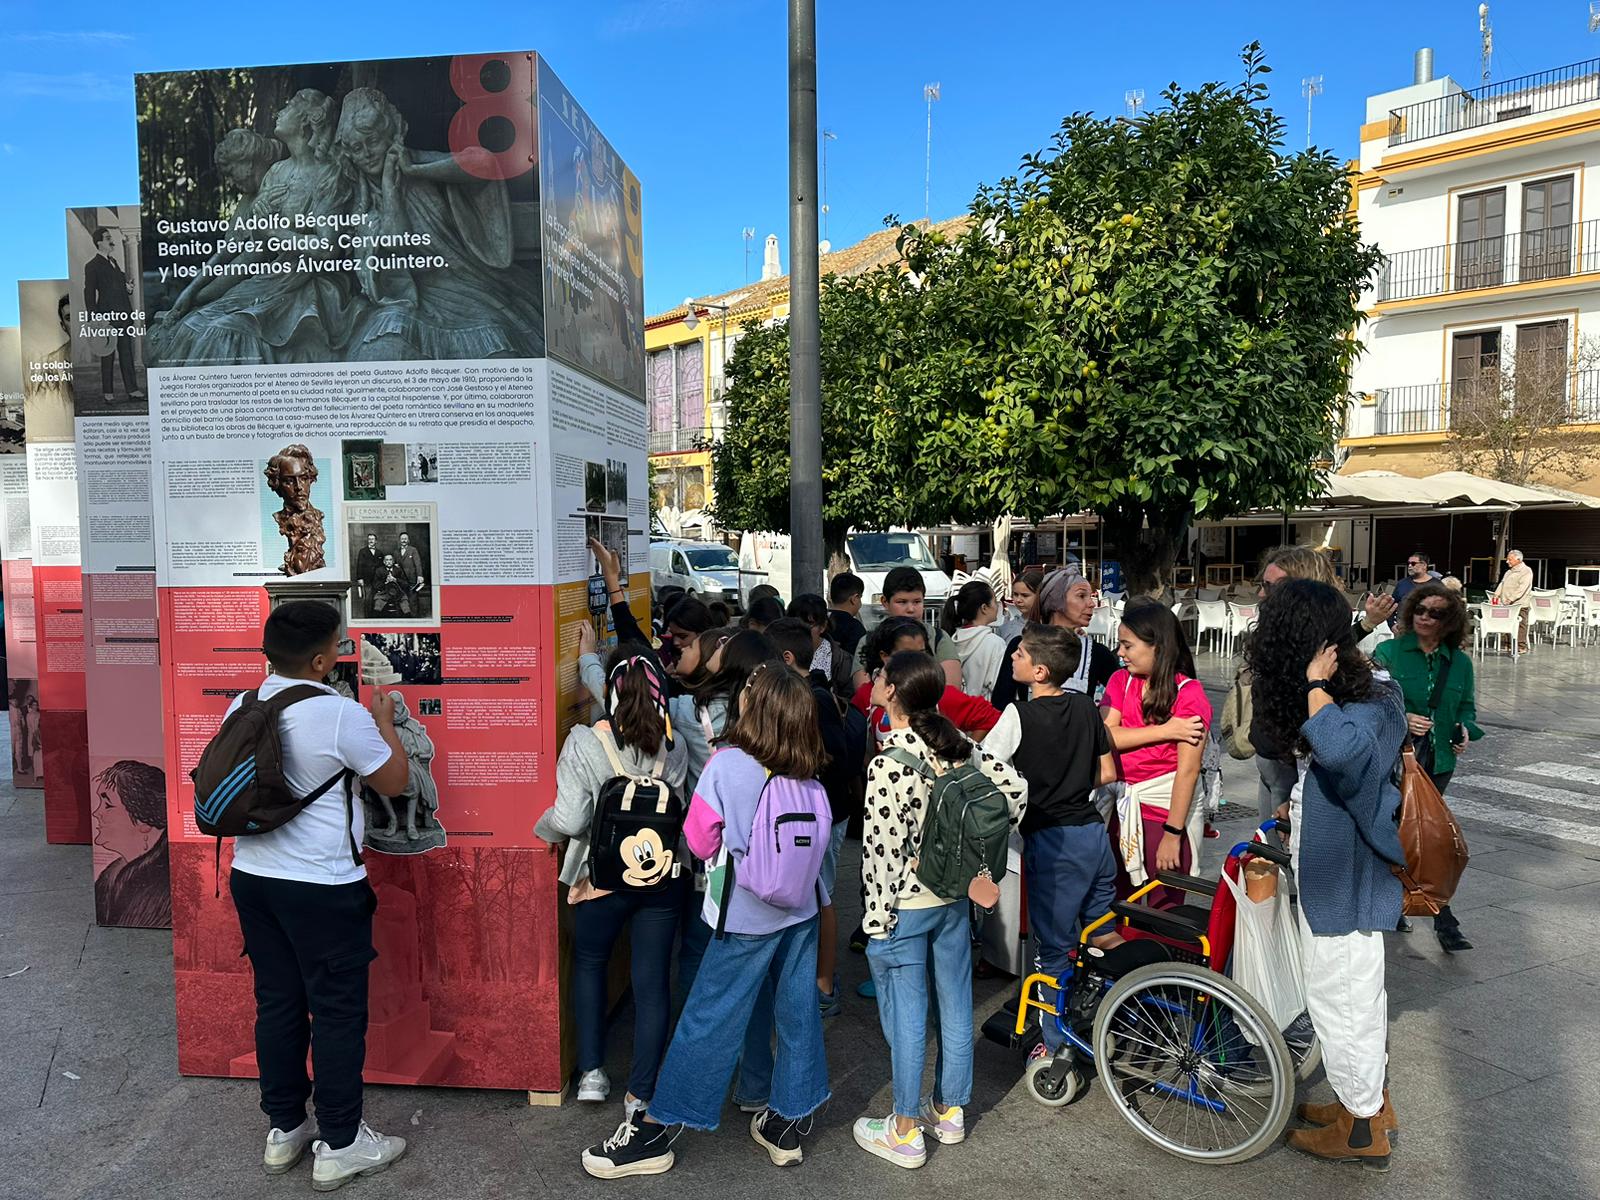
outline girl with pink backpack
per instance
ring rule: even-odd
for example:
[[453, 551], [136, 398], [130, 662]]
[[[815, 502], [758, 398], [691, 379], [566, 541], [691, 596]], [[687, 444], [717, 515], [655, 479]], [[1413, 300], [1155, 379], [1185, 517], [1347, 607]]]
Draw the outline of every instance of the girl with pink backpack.
[[711, 757], [695, 788], [684, 831], [689, 849], [709, 864], [703, 918], [717, 932], [706, 951], [666, 1056], [648, 1111], [630, 1115], [611, 1137], [583, 1152], [583, 1169], [593, 1177], [608, 1179], [666, 1172], [675, 1164], [675, 1144], [685, 1128], [715, 1131], [759, 990], [770, 978], [775, 986], [776, 1059], [768, 1105], [751, 1118], [750, 1134], [778, 1167], [800, 1163], [802, 1135], [810, 1133], [810, 1118], [830, 1096], [815, 976], [819, 908], [828, 901], [819, 879], [831, 829], [829, 800], [817, 777], [826, 760], [810, 684], [779, 660], [752, 671], [740, 697], [739, 713], [722, 749]]

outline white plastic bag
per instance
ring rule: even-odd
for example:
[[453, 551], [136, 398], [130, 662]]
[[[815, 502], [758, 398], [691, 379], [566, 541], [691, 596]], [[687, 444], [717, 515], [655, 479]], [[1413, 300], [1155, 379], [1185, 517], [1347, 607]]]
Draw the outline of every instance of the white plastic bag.
[[1289, 900], [1286, 872], [1281, 873], [1275, 895], [1261, 902], [1250, 899], [1242, 882], [1223, 873], [1222, 879], [1236, 901], [1235, 934], [1230, 977], [1264, 1005], [1280, 1032], [1290, 1026], [1306, 1009], [1304, 973], [1296, 924]]

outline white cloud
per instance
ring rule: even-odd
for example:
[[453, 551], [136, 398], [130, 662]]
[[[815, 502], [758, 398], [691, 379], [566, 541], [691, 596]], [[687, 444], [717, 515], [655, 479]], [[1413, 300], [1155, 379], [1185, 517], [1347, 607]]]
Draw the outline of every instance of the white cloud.
[[110, 31], [36, 31], [34, 32], [18, 32], [5, 35], [7, 40], [24, 43], [81, 44], [115, 44], [131, 42], [135, 39], [132, 34]]
[[704, 10], [704, 6], [694, 0], [636, 0], [624, 6], [604, 23], [603, 32], [607, 37], [627, 37], [662, 30], [687, 26]]
[[0, 72], [0, 94], [15, 96], [93, 103], [132, 99], [132, 78], [89, 72], [66, 74], [49, 74], [14, 71]]

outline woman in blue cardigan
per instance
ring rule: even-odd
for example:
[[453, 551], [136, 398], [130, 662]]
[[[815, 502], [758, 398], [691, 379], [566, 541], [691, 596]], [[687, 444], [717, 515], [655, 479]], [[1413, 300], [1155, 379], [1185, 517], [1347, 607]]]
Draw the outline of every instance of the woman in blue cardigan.
[[1401, 912], [1402, 889], [1390, 866], [1404, 863], [1397, 825], [1400, 796], [1392, 778], [1407, 725], [1400, 689], [1385, 675], [1375, 676], [1370, 661], [1358, 651], [1345, 598], [1330, 585], [1298, 578], [1281, 583], [1263, 604], [1249, 650], [1257, 720], [1265, 722], [1277, 743], [1295, 748], [1300, 778], [1291, 807], [1291, 848], [1299, 884], [1301, 944], [1309, 1013], [1322, 1045], [1325, 1070], [1338, 1100], [1330, 1105], [1302, 1105], [1297, 1114], [1312, 1127], [1291, 1134], [1291, 1147], [1321, 1158], [1387, 1170], [1396, 1118], [1385, 1084], [1387, 1024], [1383, 932], [1394, 929]]

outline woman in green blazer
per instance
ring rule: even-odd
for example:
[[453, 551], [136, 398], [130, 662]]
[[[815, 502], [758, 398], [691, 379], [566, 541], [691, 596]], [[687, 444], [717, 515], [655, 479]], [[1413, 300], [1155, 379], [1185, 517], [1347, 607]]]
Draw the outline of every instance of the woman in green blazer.
[[[1469, 633], [1467, 611], [1462, 596], [1438, 583], [1427, 583], [1407, 594], [1399, 614], [1396, 638], [1378, 645], [1373, 655], [1401, 686], [1419, 764], [1428, 772], [1442, 796], [1469, 741], [1481, 740], [1484, 731], [1477, 725], [1474, 670], [1464, 647]], [[1450, 954], [1473, 948], [1461, 931], [1459, 922], [1446, 904], [1435, 919], [1435, 933], [1443, 949]], [[1401, 929], [1410, 928], [1402, 918]]]

